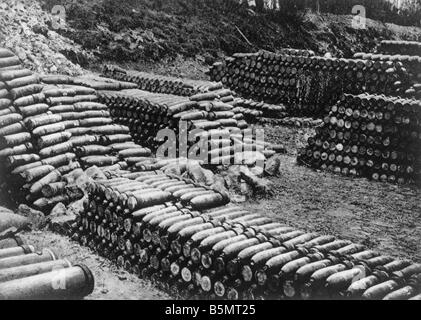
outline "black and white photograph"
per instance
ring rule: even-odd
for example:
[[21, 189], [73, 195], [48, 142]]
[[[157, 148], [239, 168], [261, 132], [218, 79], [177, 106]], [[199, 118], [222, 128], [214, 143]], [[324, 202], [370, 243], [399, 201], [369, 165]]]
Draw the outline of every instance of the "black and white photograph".
[[421, 0], [0, 0], [0, 301], [62, 300], [86, 303], [99, 300], [138, 301], [138, 311], [147, 310], [155, 319], [200, 319], [261, 316], [270, 309], [275, 315], [284, 303], [295, 303], [295, 311], [306, 301], [421, 300]]

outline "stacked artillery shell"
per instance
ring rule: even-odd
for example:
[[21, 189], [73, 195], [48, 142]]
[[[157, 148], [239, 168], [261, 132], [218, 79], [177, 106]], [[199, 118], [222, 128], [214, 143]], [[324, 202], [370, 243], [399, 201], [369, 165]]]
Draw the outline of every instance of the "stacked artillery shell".
[[409, 41], [399, 41], [389, 40], [385, 40], [380, 43], [377, 49], [379, 53], [391, 55], [402, 55], [421, 56], [421, 42]]
[[2, 162], [7, 168], [7, 179], [9, 187], [9, 193], [16, 201], [20, 202], [24, 199], [29, 202], [33, 202], [36, 192], [32, 189], [38, 185], [41, 180], [55, 169], [45, 158], [43, 161], [39, 154], [32, 138], [31, 131], [39, 123], [47, 120], [48, 116], [41, 120], [36, 117], [45, 112], [48, 106], [44, 104], [44, 95], [40, 92], [42, 88], [37, 77], [29, 70], [22, 68], [18, 59], [10, 51], [1, 49], [0, 56], [10, 62], [6, 64], [0, 63], [3, 67], [0, 71], [0, 80], [3, 84], [5, 96], [1, 103], [3, 107], [9, 105], [9, 109], [2, 109], [1, 137], [2, 151]]
[[[132, 179], [122, 178], [117, 178], [93, 184], [89, 205], [85, 214], [75, 230], [74, 238], [94, 248], [101, 247], [100, 251], [111, 257], [118, 258], [120, 264], [124, 264], [124, 260], [129, 260], [126, 264], [134, 266], [130, 261], [134, 259], [139, 259], [142, 250], [146, 250], [151, 245], [155, 245], [154, 250], [159, 246], [160, 238], [150, 241], [147, 231], [160, 231], [145, 228], [153, 225], [158, 227], [154, 220], [150, 221], [143, 219], [146, 214], [156, 210], [156, 217], [160, 219], [160, 214], [166, 214], [165, 218], [171, 216], [173, 223], [185, 221], [191, 217], [201, 215], [197, 210], [220, 206], [226, 203], [227, 199], [219, 193], [208, 188], [170, 177], [161, 173], [152, 172], [128, 173], [127, 176]], [[165, 236], [165, 229], [161, 229], [161, 236]], [[146, 267], [149, 260], [147, 259], [143, 266]], [[144, 252], [143, 259], [147, 257]], [[184, 206], [190, 206], [189, 210]]]
[[[421, 73], [421, 56], [399, 55], [368, 54], [366, 53], [358, 53], [353, 56], [357, 59], [371, 60], [375, 62], [373, 63], [378, 63], [382, 61], [389, 61], [401, 67], [403, 66], [408, 72], [408, 79], [403, 79], [397, 82], [397, 87], [406, 88], [410, 87], [405, 91], [400, 92], [399, 90], [396, 91], [396, 95], [405, 96], [405, 97], [421, 99], [420, 91]], [[400, 82], [404, 81], [405, 83], [403, 86]]]
[[283, 105], [277, 105], [269, 104], [262, 102], [257, 102], [249, 99], [245, 99], [237, 98], [235, 101], [235, 105], [234, 112], [239, 112], [243, 114], [245, 118], [248, 122], [256, 123], [262, 118], [282, 119], [288, 116], [287, 107]]
[[18, 244], [14, 244], [15, 238], [0, 239], [0, 245], [8, 243], [10, 245], [0, 246], [0, 300], [48, 300], [71, 299], [81, 299], [93, 292], [94, 286], [94, 279], [90, 269], [83, 265], [72, 265], [68, 260], [62, 259], [58, 259], [55, 253], [49, 249], [45, 249], [40, 252], [35, 252], [35, 248], [30, 245]]
[[405, 91], [405, 95], [404, 96], [410, 99], [412, 99], [421, 100], [421, 82], [419, 83], [414, 83], [409, 89]]
[[337, 105], [333, 107], [329, 116], [325, 117], [323, 126], [317, 128], [315, 137], [309, 138], [309, 146], [299, 154], [298, 161], [311, 167], [351, 176], [360, 176], [375, 180], [386, 181], [393, 183], [420, 183], [420, 148], [420, 101], [365, 94], [360, 95], [344, 95]]
[[159, 94], [138, 90], [125, 90], [119, 92], [105, 91], [99, 92], [99, 97], [101, 102], [109, 106], [111, 115], [116, 122], [128, 126], [133, 137], [136, 142], [149, 147], [155, 147], [155, 139], [159, 130], [166, 128], [172, 128], [177, 125], [171, 118], [171, 110], [179, 108], [185, 110], [197, 104], [190, 102], [187, 98], [179, 96], [163, 94]]
[[[277, 54], [285, 55], [298, 56], [310, 57], [316, 55], [314, 51], [310, 50], [298, 49], [287, 48], [283, 48], [276, 51]], [[270, 51], [269, 54], [271, 53]]]
[[108, 65], [104, 67], [103, 72], [105, 76], [118, 80], [137, 84], [139, 89], [151, 92], [177, 95], [182, 96], [190, 96], [198, 93], [202, 93], [222, 89], [222, 84], [213, 82], [179, 78], [157, 75], [149, 73], [134, 71], [127, 71], [115, 66]]
[[129, 133], [129, 128], [123, 125], [116, 124], [113, 120], [108, 106], [98, 102], [96, 89], [118, 90], [132, 87], [134, 85], [103, 78], [72, 78], [65, 76], [46, 76], [41, 79], [50, 85], [45, 90], [53, 95], [48, 101], [50, 107], [49, 111], [63, 118], [64, 134], [71, 135], [70, 142], [78, 160], [84, 169], [92, 166], [103, 167], [118, 167], [122, 170], [128, 166], [124, 159], [134, 156], [150, 156], [150, 150], [135, 144]]
[[314, 233], [307, 233], [275, 222], [257, 213], [252, 214], [241, 208], [212, 201], [205, 191], [189, 187], [186, 181], [173, 179], [158, 172], [125, 173], [119, 178], [95, 182], [89, 189], [89, 201], [79, 222], [74, 228], [73, 239], [114, 260], [120, 266], [142, 277], [151, 279], [164, 289], [181, 298], [236, 299], [298, 298], [345, 297], [375, 299], [406, 299], [417, 296], [420, 292], [419, 282], [421, 266], [381, 255], [357, 244]]
[[105, 90], [116, 91], [130, 89], [136, 89], [137, 85], [133, 83], [114, 80], [113, 79], [95, 76], [89, 76], [73, 77], [62, 75], [41, 75], [41, 81], [46, 84], [55, 85], [60, 84], [62, 85], [87, 87], [96, 90]]
[[365, 92], [392, 95], [398, 92], [403, 92], [408, 89], [406, 85], [407, 73], [405, 69], [389, 61], [374, 62], [369, 60], [327, 58], [314, 56], [308, 57], [301, 56], [281, 55], [265, 52], [248, 54], [237, 54], [213, 65], [209, 72], [211, 79], [221, 82], [227, 87], [244, 97], [273, 104], [284, 104], [288, 107], [287, 112], [292, 116], [306, 116], [317, 117], [327, 115], [330, 109], [343, 93], [358, 94]]
[[60, 125], [63, 121], [61, 117], [50, 112], [48, 102], [56, 94], [49, 91], [43, 91], [44, 85], [40, 84], [38, 77], [34, 76], [31, 71], [17, 67], [15, 70], [2, 72], [1, 76], [6, 80], [6, 84], [10, 90], [10, 95], [13, 100], [13, 106], [21, 116], [24, 127], [27, 131], [25, 141], [16, 139], [21, 143], [31, 146], [32, 154], [25, 157], [21, 156], [10, 167], [11, 183], [21, 185], [20, 189], [26, 193], [23, 197], [26, 201], [41, 209], [50, 208], [59, 202], [70, 202], [78, 199], [64, 195], [56, 195], [50, 199], [42, 198], [41, 189], [46, 185], [59, 182], [63, 175], [80, 166], [76, 163], [72, 163], [75, 159], [75, 155], [72, 151], [72, 146], [69, 140], [72, 135], [61, 132], [65, 129]]
[[[188, 147], [193, 146], [199, 137], [211, 140], [212, 135], [219, 137], [217, 141], [211, 141], [208, 150], [214, 150], [214, 154], [209, 153], [209, 157], [219, 159], [222, 147], [219, 146], [220, 136], [225, 137], [228, 143], [226, 147], [231, 149], [227, 157], [234, 158], [233, 138], [243, 141], [244, 131], [249, 127], [242, 113], [234, 108], [235, 101], [231, 91], [222, 89], [194, 95], [188, 99], [180, 96], [153, 93], [140, 90], [126, 90], [118, 92], [103, 91], [99, 93], [100, 101], [109, 106], [111, 114], [116, 122], [128, 126], [136, 142], [154, 149], [162, 142], [156, 139], [159, 131], [164, 128], [173, 130], [177, 138], [185, 134], [188, 139]], [[190, 136], [191, 131], [201, 129], [202, 135]], [[265, 155], [272, 156], [273, 152], [267, 151]], [[251, 142], [255, 149], [255, 142]]]

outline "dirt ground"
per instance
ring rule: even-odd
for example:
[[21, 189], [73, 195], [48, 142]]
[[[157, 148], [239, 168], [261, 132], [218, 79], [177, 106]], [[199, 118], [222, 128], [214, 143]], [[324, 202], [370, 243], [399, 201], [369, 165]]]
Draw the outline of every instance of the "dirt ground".
[[145, 281], [125, 271], [120, 269], [108, 260], [99, 256], [88, 249], [79, 245], [78, 243], [71, 241], [67, 238], [48, 231], [34, 231], [32, 232], [23, 234], [23, 238], [29, 244], [34, 245], [37, 249], [50, 248], [54, 250], [61, 258], [65, 258], [74, 264], [82, 263], [89, 267], [94, 274], [95, 282], [95, 288], [93, 293], [85, 298], [89, 300], [166, 300], [172, 298], [167, 294], [159, 290], [148, 281]]
[[279, 177], [271, 179], [275, 187], [275, 195], [269, 199], [248, 202], [243, 205], [248, 209], [261, 212], [289, 225], [309, 231], [315, 231], [362, 243], [382, 253], [421, 262], [421, 190], [414, 187], [407, 187], [375, 182], [364, 179], [354, 179], [328, 173], [319, 172], [296, 164], [297, 146], [304, 145], [308, 135], [312, 134], [313, 129], [301, 129], [280, 127], [276, 128], [269, 128], [265, 127], [266, 141], [282, 143], [286, 146], [288, 154], [281, 157], [281, 167]]

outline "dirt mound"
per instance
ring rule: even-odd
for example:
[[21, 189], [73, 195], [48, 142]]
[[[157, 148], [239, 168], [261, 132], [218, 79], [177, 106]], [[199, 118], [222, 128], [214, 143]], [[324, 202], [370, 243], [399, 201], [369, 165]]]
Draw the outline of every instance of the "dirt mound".
[[36, 1], [26, 0], [2, 0], [0, 4], [0, 46], [10, 48], [21, 60], [25, 66], [37, 72], [44, 73], [56, 73], [74, 75], [83, 73], [83, 69], [77, 64], [72, 62], [67, 58], [76, 57], [92, 60], [95, 58], [71, 40], [58, 34], [51, 26], [52, 16], [43, 11], [40, 6]]
[[[300, 12], [292, 15], [279, 12], [257, 13], [232, 1], [212, 0], [162, 0], [158, 1], [142, 0], [131, 0], [118, 3], [110, 0], [40, 0], [36, 1], [22, 0], [3, 0], [0, 5], [0, 44], [13, 50], [32, 70], [44, 73], [79, 74], [84, 71], [81, 67], [95, 69], [103, 62], [117, 63], [125, 67], [194, 78], [202, 78], [206, 66], [226, 55], [230, 55], [236, 52], [253, 52], [260, 49], [275, 50], [285, 47], [310, 49], [319, 54], [330, 52], [337, 56], [349, 56], [358, 51], [371, 51], [381, 39], [420, 40], [420, 28], [399, 26], [368, 20], [366, 30], [352, 29], [352, 16], [341, 16], [329, 14], [320, 15], [307, 12]], [[58, 8], [65, 13], [64, 20], [57, 28], [58, 16], [51, 13]]]
[[257, 13], [232, 1], [196, 0], [163, 0], [159, 1], [137, 0], [124, 1], [116, 5], [115, 1], [103, 0], [80, 0], [71, 2], [64, 0], [43, 0], [43, 9], [50, 10], [54, 5], [61, 4], [66, 8], [67, 26], [61, 33], [78, 43], [101, 59], [119, 63], [167, 60], [181, 56], [209, 64], [223, 55], [238, 52], [251, 52], [260, 49], [274, 50], [284, 47], [311, 49], [320, 54], [331, 52], [337, 56], [349, 56], [358, 51], [371, 51], [381, 39], [419, 39], [421, 30], [413, 27], [400, 27], [368, 20], [366, 30], [352, 29], [352, 16], [341, 16], [329, 14], [320, 15], [307, 12], [290, 15], [280, 12]]

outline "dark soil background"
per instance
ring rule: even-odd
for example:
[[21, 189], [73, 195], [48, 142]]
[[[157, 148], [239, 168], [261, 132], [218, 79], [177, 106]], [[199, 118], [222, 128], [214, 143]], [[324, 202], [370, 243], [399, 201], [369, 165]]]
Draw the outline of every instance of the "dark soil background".
[[[88, 59], [69, 55], [70, 58], [86, 67], [94, 68], [107, 61], [123, 65], [131, 64], [133, 68], [151, 70], [150, 62], [167, 64], [172, 60], [179, 58], [192, 60], [199, 65], [207, 65], [236, 52], [251, 52], [263, 49], [274, 51], [280, 48], [288, 47], [313, 50], [320, 55], [329, 52], [336, 56], [349, 56], [358, 51], [372, 51], [381, 39], [401, 39], [414, 40], [421, 39], [420, 29], [412, 27], [401, 27], [368, 19], [366, 30], [352, 28], [352, 15], [316, 14], [308, 11], [276, 12], [257, 13], [231, 0], [134, 0], [120, 1], [117, 6], [114, 0], [39, 0], [46, 11], [51, 11], [52, 6], [62, 4], [66, 9], [66, 19], [67, 27], [59, 32], [94, 54], [96, 59]], [[192, 77], [199, 77], [193, 70]]]

